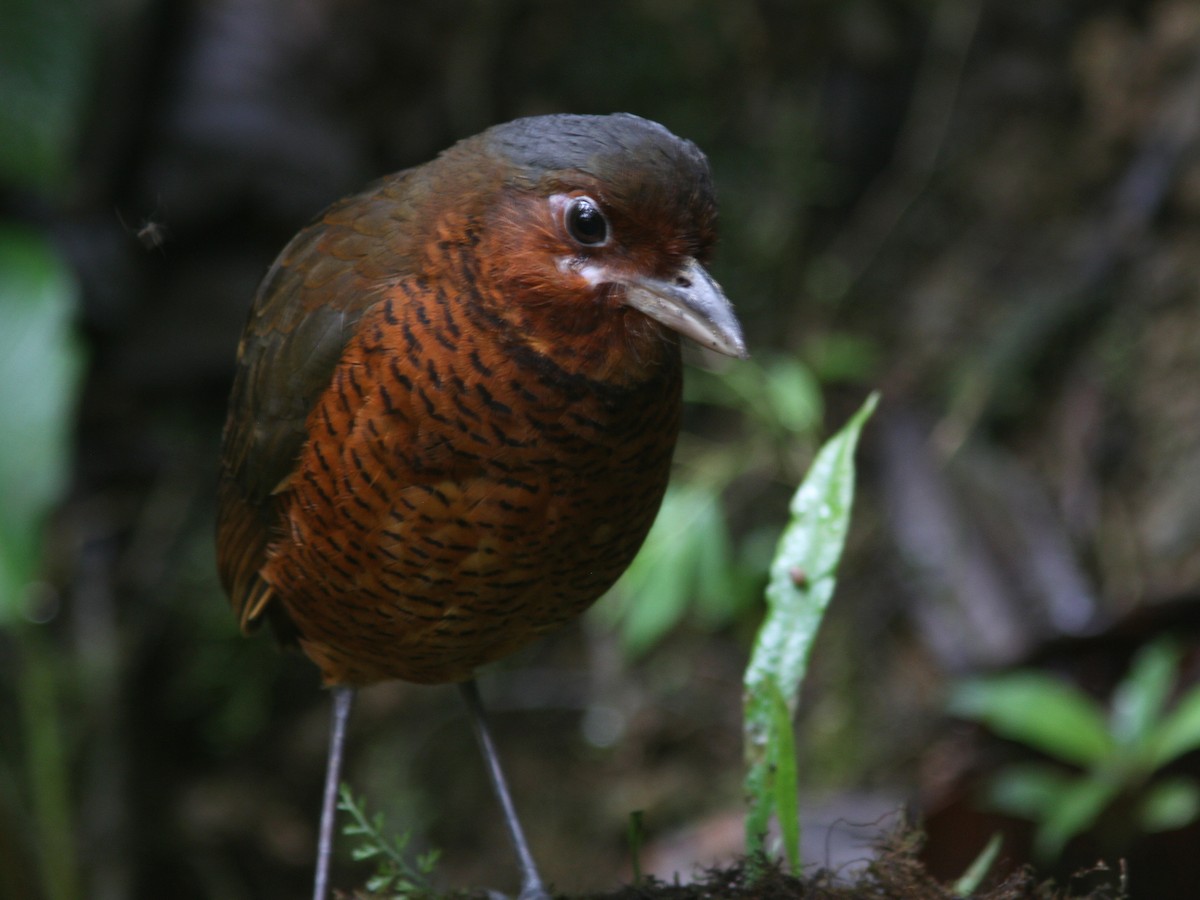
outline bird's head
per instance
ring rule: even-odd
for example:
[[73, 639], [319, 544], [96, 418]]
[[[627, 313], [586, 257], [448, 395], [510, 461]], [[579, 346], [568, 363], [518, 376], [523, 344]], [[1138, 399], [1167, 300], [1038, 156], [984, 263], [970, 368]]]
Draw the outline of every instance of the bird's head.
[[501, 176], [478, 220], [475, 253], [482, 262], [481, 278], [496, 287], [497, 313], [540, 352], [607, 378], [636, 377], [637, 362], [653, 366], [665, 346], [675, 353], [676, 333], [732, 357], [747, 355], [741, 329], [730, 303], [705, 268], [716, 240], [716, 204], [709, 166], [701, 150], [655, 123], [630, 114], [602, 116], [555, 115], [520, 119], [491, 129], [471, 141], [462, 157], [497, 162]]

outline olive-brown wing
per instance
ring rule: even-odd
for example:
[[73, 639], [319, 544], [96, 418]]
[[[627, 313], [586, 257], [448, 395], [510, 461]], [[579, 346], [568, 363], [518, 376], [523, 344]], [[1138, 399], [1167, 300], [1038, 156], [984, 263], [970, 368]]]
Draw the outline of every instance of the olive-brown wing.
[[411, 204], [405, 201], [410, 173], [400, 173], [330, 207], [286, 246], [269, 271], [257, 293], [238, 349], [237, 368], [223, 438], [218, 490], [217, 561], [222, 583], [243, 628], [251, 627], [262, 615], [270, 592], [258, 574], [279, 521], [274, 496], [287, 483], [306, 438], [305, 423], [317, 397], [328, 387], [333, 371], [365, 312], [377, 303], [388, 285], [403, 277], [412, 265], [406, 218], [411, 215]]

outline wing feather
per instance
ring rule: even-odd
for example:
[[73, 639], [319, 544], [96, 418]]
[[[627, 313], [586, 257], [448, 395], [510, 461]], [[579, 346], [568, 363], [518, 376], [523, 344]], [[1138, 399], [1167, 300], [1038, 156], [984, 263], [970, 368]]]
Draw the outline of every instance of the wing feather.
[[275, 496], [290, 477], [306, 438], [306, 420], [317, 398], [329, 384], [337, 363], [364, 314], [376, 304], [389, 283], [411, 271], [415, 255], [410, 203], [403, 202], [412, 170], [385, 178], [362, 193], [336, 203], [290, 241], [269, 270], [256, 295], [238, 351], [238, 362], [223, 438], [218, 490], [217, 559], [221, 580], [244, 630], [251, 629], [270, 607], [270, 588], [259, 574], [278, 525]]

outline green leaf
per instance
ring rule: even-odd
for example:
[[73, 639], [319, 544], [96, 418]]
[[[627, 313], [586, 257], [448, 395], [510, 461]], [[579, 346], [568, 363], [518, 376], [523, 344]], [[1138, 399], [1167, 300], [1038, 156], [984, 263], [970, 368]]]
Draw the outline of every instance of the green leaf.
[[619, 626], [625, 651], [635, 658], [649, 650], [686, 615], [693, 601], [705, 608], [711, 621], [715, 617], [712, 612], [720, 603], [730, 608], [730, 597], [734, 590], [729, 574], [732, 566], [732, 551], [718, 492], [707, 484], [681, 484], [669, 488], [655, 523], [642, 549], [614, 592], [596, 610], [596, 614]]
[[6, 438], [0, 444], [0, 597], [0, 625], [12, 622], [22, 614], [24, 593], [36, 576], [40, 561], [40, 546], [44, 521], [64, 489], [70, 465], [70, 429], [82, 359], [72, 325], [78, 289], [68, 269], [44, 238], [32, 231], [11, 226], [0, 226], [0, 422], [4, 423]]
[[962, 682], [953, 689], [948, 710], [956, 716], [982, 722], [1001, 737], [1019, 742], [1064, 761], [1085, 766], [1093, 765], [1110, 756], [1114, 749], [1114, 742], [1106, 727], [1104, 712], [1096, 703], [1077, 689], [1045, 674], [1028, 671]]
[[1127, 675], [1115, 689], [1110, 716], [1111, 733], [1118, 742], [1124, 745], [1144, 744], [1161, 716], [1175, 679], [1181, 654], [1177, 646], [1171, 640], [1158, 640], [1142, 648], [1135, 658]]
[[1188, 690], [1178, 703], [1149, 738], [1151, 771], [1165, 765], [1180, 756], [1200, 748], [1200, 684]]
[[792, 355], [769, 360], [762, 371], [765, 379], [764, 394], [774, 425], [794, 434], [810, 434], [818, 428], [823, 416], [823, 403], [819, 385], [809, 368]]
[[1175, 777], [1157, 782], [1149, 787], [1142, 797], [1138, 812], [1140, 827], [1147, 832], [1167, 831], [1184, 827], [1195, 821], [1200, 814], [1200, 789], [1195, 780], [1187, 777]]
[[441, 854], [441, 849], [435, 848], [417, 856], [417, 867], [419, 872], [424, 876], [431, 875], [435, 868]]
[[822, 383], [858, 383], [870, 378], [872, 373], [879, 369], [881, 354], [877, 341], [864, 335], [842, 332], [826, 332], [805, 343], [804, 352], [805, 358], [810, 361], [815, 376]]
[[395, 876], [390, 875], [383, 875], [382, 874], [372, 876], [367, 880], [366, 885], [368, 891], [372, 893], [376, 893], [390, 887]]
[[1049, 815], [1050, 811], [1060, 803], [1071, 787], [1081, 776], [1069, 774], [1056, 765], [1044, 763], [1012, 764], [1003, 768], [988, 782], [985, 795], [985, 805], [1004, 813], [1033, 821], [1042, 821]]
[[415, 864], [410, 864], [405, 855], [412, 835], [408, 832], [396, 835], [390, 842], [385, 834], [386, 821], [382, 812], [369, 817], [365, 807], [365, 800], [356, 799], [346, 783], [339, 785], [337, 809], [349, 814], [351, 821], [343, 826], [343, 835], [360, 837], [359, 843], [351, 850], [354, 861], [375, 859], [375, 872], [366, 883], [368, 891], [374, 893], [388, 889], [401, 895], [426, 887], [427, 876], [431, 873], [439, 854], [435, 849], [417, 857]]
[[745, 790], [749, 809], [746, 822], [747, 853], [752, 856], [762, 851], [761, 841], [773, 802], [768, 774], [776, 690], [781, 693], [790, 717], [793, 713], [818, 629], [836, 585], [836, 572], [848, 531], [854, 488], [854, 453], [861, 430], [878, 401], [873, 393], [842, 430], [823, 445], [791, 503], [791, 519], [780, 539], [766, 592], [768, 611], [755, 642], [744, 680], [744, 749], [747, 768]]
[[995, 863], [1003, 843], [1002, 835], [996, 832], [961, 877], [956, 881], [952, 889], [953, 894], [957, 897], [968, 897], [975, 893]]
[[1046, 861], [1057, 858], [1070, 840], [1093, 825], [1107, 806], [1115, 799], [1122, 787], [1121, 782], [1116, 779], [1093, 776], [1079, 778], [1068, 785], [1061, 795], [1057, 804], [1049, 810], [1035, 836], [1034, 851], [1037, 856]]
[[765, 356], [759, 359], [747, 361], [718, 375], [701, 371], [693, 372], [685, 385], [685, 398], [690, 402], [705, 402], [723, 406], [747, 413], [772, 430], [790, 435], [810, 435], [818, 429], [824, 413], [823, 402], [818, 381], [809, 367], [793, 356]]

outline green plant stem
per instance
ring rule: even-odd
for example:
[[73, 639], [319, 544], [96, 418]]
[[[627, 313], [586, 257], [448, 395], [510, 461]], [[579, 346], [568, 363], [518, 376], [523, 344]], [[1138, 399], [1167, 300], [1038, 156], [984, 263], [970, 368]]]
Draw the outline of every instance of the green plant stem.
[[46, 900], [79, 900], [81, 893], [69, 795], [69, 780], [65, 746], [59, 722], [59, 697], [53, 655], [40, 635], [30, 628], [22, 636], [22, 665], [17, 689], [26, 749], [26, 766], [30, 784], [32, 815], [37, 843], [42, 886]]
[[627, 836], [631, 853], [631, 863], [633, 875], [633, 882], [636, 886], [642, 882], [641, 853], [644, 835], [643, 810], [635, 810], [630, 813], [627, 832]]

